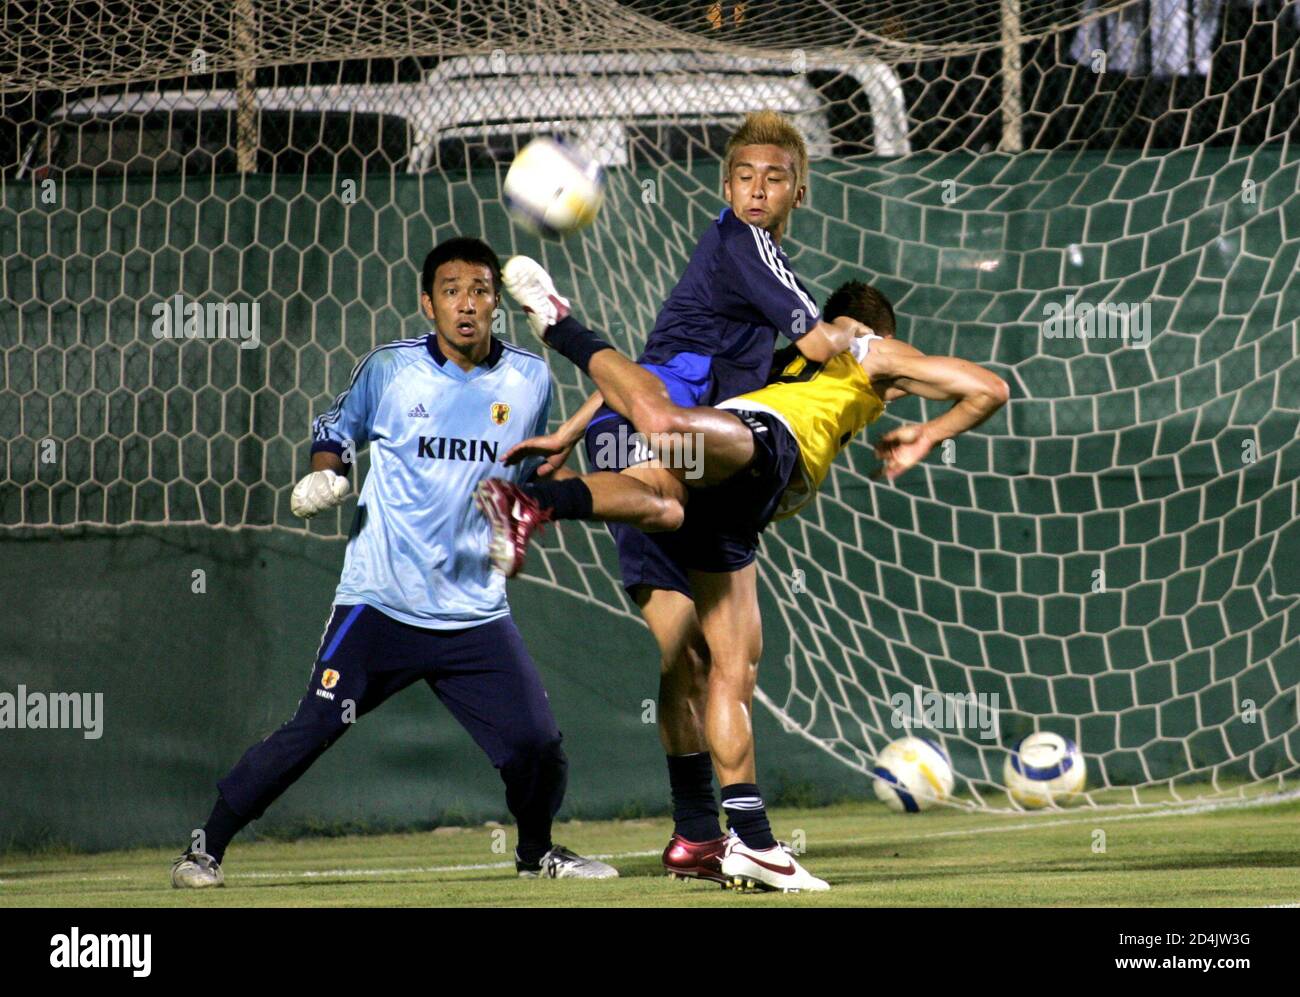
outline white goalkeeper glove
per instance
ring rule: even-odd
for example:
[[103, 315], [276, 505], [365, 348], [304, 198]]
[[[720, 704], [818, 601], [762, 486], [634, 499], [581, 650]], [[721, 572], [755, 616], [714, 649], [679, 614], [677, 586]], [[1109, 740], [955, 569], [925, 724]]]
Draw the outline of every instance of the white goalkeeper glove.
[[293, 490], [291, 497], [291, 510], [295, 516], [306, 519], [314, 516], [324, 510], [338, 505], [346, 498], [350, 491], [350, 483], [348, 478], [328, 469], [310, 473], [300, 480]]

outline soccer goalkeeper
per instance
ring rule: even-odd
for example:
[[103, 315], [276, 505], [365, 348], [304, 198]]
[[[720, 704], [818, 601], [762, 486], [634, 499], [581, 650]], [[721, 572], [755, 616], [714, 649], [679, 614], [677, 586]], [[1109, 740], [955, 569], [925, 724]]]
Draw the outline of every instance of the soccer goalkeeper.
[[[368, 442], [372, 464], [359, 500], [340, 582], [308, 685], [292, 719], [246, 752], [218, 785], [218, 798], [199, 839], [172, 865], [172, 886], [198, 888], [223, 885], [223, 856], [234, 834], [261, 814], [360, 718], [415, 681], [425, 681], [490, 758], [505, 783], [507, 806], [518, 824], [515, 866], [520, 877], [611, 878], [615, 869], [552, 843], [551, 828], [566, 788], [567, 761], [541, 678], [509, 613], [503, 579], [486, 565], [491, 531], [469, 506], [474, 487], [496, 469], [498, 457], [520, 441], [545, 430], [551, 394], [550, 372], [542, 358], [493, 339], [490, 329], [501, 286], [500, 263], [491, 248], [477, 239], [455, 238], [438, 245], [425, 259], [421, 277], [421, 307], [436, 328], [426, 336], [382, 345], [363, 358], [332, 408], [313, 422], [312, 471], [293, 489], [292, 511], [304, 519], [339, 504], [349, 494], [349, 455]], [[515, 481], [531, 476], [536, 461], [512, 474]]]

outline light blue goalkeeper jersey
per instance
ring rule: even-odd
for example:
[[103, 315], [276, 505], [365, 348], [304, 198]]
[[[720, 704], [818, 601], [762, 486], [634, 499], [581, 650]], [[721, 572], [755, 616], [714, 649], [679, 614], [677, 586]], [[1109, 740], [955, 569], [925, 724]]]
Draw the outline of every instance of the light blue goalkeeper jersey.
[[520, 482], [532, 474], [538, 460], [507, 469], [498, 462], [515, 443], [546, 431], [551, 395], [549, 368], [540, 357], [493, 339], [488, 359], [468, 373], [443, 356], [434, 334], [396, 342], [373, 349], [354, 369], [349, 385], [330, 410], [313, 421], [313, 450], [343, 454], [369, 444], [370, 468], [362, 487], [335, 602], [341, 604], [366, 603], [402, 622], [433, 629], [462, 629], [508, 615], [504, 576], [492, 571], [488, 557], [491, 528], [471, 500], [475, 486], [486, 477], [502, 477]]

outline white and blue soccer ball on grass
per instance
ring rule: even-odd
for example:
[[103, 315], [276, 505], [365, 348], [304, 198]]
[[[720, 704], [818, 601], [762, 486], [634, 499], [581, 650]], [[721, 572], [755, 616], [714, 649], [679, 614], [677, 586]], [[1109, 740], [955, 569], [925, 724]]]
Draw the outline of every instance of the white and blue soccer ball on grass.
[[1050, 732], [1039, 732], [1027, 736], [1018, 742], [1006, 759], [1003, 775], [1005, 788], [1013, 800], [1025, 808], [1039, 808], [1067, 803], [1083, 790], [1086, 782], [1086, 764], [1078, 746], [1069, 738]]
[[887, 745], [878, 756], [873, 767], [873, 786], [876, 796], [893, 810], [901, 812], [918, 812], [950, 799], [954, 786], [954, 774], [947, 755], [937, 743], [927, 738], [908, 736], [896, 740]]
[[600, 163], [575, 148], [550, 138], [541, 137], [531, 140], [516, 156], [503, 183], [503, 199], [508, 212], [521, 225], [534, 233], [553, 238], [565, 237], [591, 224], [602, 206], [605, 195], [605, 172]]

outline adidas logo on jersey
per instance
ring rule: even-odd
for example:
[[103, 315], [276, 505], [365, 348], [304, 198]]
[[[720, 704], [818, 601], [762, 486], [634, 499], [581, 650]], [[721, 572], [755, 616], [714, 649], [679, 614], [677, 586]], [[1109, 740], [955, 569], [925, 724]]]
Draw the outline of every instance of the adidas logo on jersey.
[[408, 412], [408, 418], [428, 418], [428, 413], [420, 402]]

